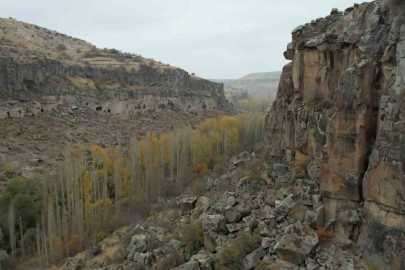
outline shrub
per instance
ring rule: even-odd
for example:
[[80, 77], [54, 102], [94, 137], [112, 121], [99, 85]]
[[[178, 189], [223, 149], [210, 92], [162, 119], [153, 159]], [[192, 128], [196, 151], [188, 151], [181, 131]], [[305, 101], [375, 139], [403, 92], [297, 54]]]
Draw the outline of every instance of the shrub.
[[228, 179], [220, 179], [222, 178], [218, 179], [217, 187], [217, 191], [222, 192], [227, 191], [228, 189], [229, 184], [227, 180]]
[[175, 251], [175, 253], [166, 257], [163, 258], [155, 264], [155, 268], [158, 270], [165, 270], [170, 269], [176, 267], [180, 265], [184, 262], [184, 259], [178, 251]]
[[57, 51], [61, 52], [60, 51], [68, 50], [67, 49], [67, 47], [62, 43], [60, 44], [58, 44], [57, 49], [56, 47]]
[[299, 175], [305, 176], [307, 167], [310, 162], [310, 160], [309, 156], [307, 156], [299, 152], [296, 152], [295, 165], [295, 173]]
[[13, 169], [12, 165], [7, 165], [5, 169], [5, 173], [10, 173], [14, 170]]
[[85, 66], [86, 65], [90, 65], [90, 62], [86, 60], [87, 61], [84, 61]]
[[330, 240], [333, 236], [333, 232], [332, 232], [328, 230], [324, 227], [320, 228], [318, 228], [315, 232], [317, 233], [319, 240], [320, 244], [325, 243]]
[[73, 60], [73, 57], [69, 54], [65, 52], [63, 52], [59, 54], [58, 59], [63, 60]]
[[366, 263], [368, 268], [366, 269], [371, 270], [379, 270], [379, 269], [378, 265], [371, 263]]
[[203, 235], [204, 229], [201, 223], [193, 223], [195, 224], [184, 225], [180, 228], [181, 232], [181, 235], [180, 240], [183, 246], [184, 245], [187, 249], [191, 250], [195, 250], [201, 246], [203, 245]]
[[6, 251], [2, 250], [0, 250], [0, 269], [5, 270], [12, 269], [12, 260], [10, 256], [8, 255]]
[[204, 163], [197, 163], [199, 164], [194, 164], [193, 167], [195, 172], [196, 172], [200, 175], [202, 175], [208, 173], [208, 168], [206, 164]]
[[173, 183], [166, 183], [165, 189], [166, 197], [173, 197], [179, 195], [180, 193], [179, 189], [176, 184], [172, 182]]
[[81, 49], [79, 48], [77, 48], [76, 51], [76, 53], [82, 53]]
[[160, 242], [157, 238], [155, 234], [151, 234], [147, 241], [147, 246], [146, 244], [147, 251], [151, 252], [152, 251], [156, 249], [160, 246]]
[[69, 252], [71, 254], [75, 254], [79, 252], [80, 248], [79, 244], [79, 240], [78, 235], [74, 234], [73, 236], [72, 234], [68, 242]]
[[103, 231], [99, 231], [96, 235], [96, 241], [98, 242], [102, 241], [105, 237], [105, 233]]
[[259, 145], [256, 145], [252, 147], [252, 152], [259, 154], [260, 153], [263, 151], [263, 147]]
[[261, 243], [261, 238], [257, 231], [251, 236], [247, 235], [243, 229], [236, 238], [232, 241], [231, 245], [224, 248], [220, 254], [219, 258], [219, 262], [215, 265], [215, 269], [223, 270], [228, 269], [232, 269], [239, 270], [243, 269], [243, 259], [246, 255], [259, 247]]
[[194, 181], [193, 181], [190, 186], [193, 193], [195, 195], [199, 197], [206, 193], [206, 184], [203, 180], [199, 179]]
[[262, 261], [253, 269], [258, 270], [265, 270], [269, 269], [269, 263], [264, 261]]

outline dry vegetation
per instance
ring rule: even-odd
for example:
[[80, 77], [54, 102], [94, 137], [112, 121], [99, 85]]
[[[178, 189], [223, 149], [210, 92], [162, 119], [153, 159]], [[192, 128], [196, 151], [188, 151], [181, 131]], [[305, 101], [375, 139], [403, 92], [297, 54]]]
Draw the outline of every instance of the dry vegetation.
[[[72, 147], [65, 155], [64, 164], [59, 168], [57, 174], [45, 172], [30, 179], [16, 178], [10, 182], [3, 196], [0, 211], [0, 216], [8, 217], [8, 225], [0, 220], [0, 227], [8, 232], [1, 248], [12, 249], [12, 258], [28, 258], [33, 256], [39, 260], [50, 264], [56, 264], [64, 258], [86, 248], [89, 244], [102, 240], [110, 231], [132, 222], [126, 213], [130, 212], [145, 216], [152, 211], [158, 212], [166, 210], [164, 205], [151, 209], [149, 205], [160, 197], [177, 195], [188, 186], [193, 175], [202, 173], [198, 168], [211, 169], [218, 163], [232, 156], [242, 149], [249, 149], [260, 141], [263, 133], [263, 117], [259, 115], [240, 115], [240, 116], [209, 119], [201, 123], [196, 130], [187, 128], [173, 133], [159, 135], [148, 133], [143, 140], [132, 139], [126, 152], [120, 146], [108, 149], [93, 145], [89, 148], [79, 145]], [[202, 225], [194, 224], [183, 228], [180, 240], [188, 247], [197, 248], [202, 245]], [[206, 185], [199, 180], [191, 184], [194, 194], [204, 194]], [[29, 236], [32, 241], [21, 241]], [[149, 249], [155, 248], [152, 240]], [[25, 225], [20, 228], [20, 222]]]

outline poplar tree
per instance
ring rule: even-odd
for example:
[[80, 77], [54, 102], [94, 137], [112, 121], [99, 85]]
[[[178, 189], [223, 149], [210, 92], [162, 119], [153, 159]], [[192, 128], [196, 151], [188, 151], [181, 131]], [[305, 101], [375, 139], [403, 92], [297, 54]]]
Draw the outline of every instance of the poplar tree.
[[10, 205], [9, 206], [8, 218], [9, 234], [10, 245], [12, 253], [12, 258], [15, 259], [16, 257], [16, 248], [15, 229], [15, 216], [14, 201], [11, 201]]

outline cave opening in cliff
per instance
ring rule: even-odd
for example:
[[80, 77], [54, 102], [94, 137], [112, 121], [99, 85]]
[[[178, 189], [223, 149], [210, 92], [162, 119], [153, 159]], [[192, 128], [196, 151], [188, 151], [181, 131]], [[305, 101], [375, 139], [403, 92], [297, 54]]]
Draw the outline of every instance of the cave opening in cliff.
[[22, 113], [20, 109], [19, 111], [20, 115]]
[[102, 107], [101, 106], [97, 106], [96, 109], [96, 111], [102, 111]]
[[112, 112], [110, 111], [112, 110], [108, 109], [108, 113]]
[[143, 105], [143, 109], [146, 109], [146, 105]]
[[44, 111], [45, 110], [41, 108], [41, 112], [43, 113]]
[[8, 118], [11, 118], [11, 116], [10, 112], [7, 112]]

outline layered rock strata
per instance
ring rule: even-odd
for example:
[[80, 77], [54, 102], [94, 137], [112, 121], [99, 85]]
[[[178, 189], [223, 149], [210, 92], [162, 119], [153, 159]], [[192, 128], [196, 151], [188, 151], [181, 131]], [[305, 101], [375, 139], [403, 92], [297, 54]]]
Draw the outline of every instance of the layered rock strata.
[[380, 0], [351, 7], [342, 12], [332, 11], [331, 15], [298, 27], [292, 33], [292, 40], [284, 54], [285, 58], [293, 61], [284, 67], [276, 100], [266, 119], [270, 155], [284, 158], [288, 161], [293, 161], [297, 153], [311, 156], [311, 176], [319, 180], [325, 207], [325, 221], [335, 220], [343, 212], [357, 209], [364, 201], [363, 216], [364, 220], [357, 243], [365, 252], [372, 264], [388, 269], [403, 269], [405, 262], [405, 187], [404, 170], [405, 154], [404, 127], [405, 105], [404, 99], [405, 81], [405, 2], [398, 0]]
[[0, 81], [0, 119], [10, 117], [35, 116], [45, 111], [56, 110], [63, 105], [71, 106], [78, 103], [87, 106], [94, 111], [110, 114], [132, 114], [138, 111], [142, 112], [149, 111], [159, 111], [168, 109], [185, 111], [199, 114], [203, 111], [222, 108], [226, 103], [222, 85], [191, 76], [186, 72], [180, 69], [168, 68], [162, 71], [158, 70], [154, 66], [140, 65], [139, 70], [128, 70], [124, 67], [118, 68], [105, 68], [89, 65], [85, 66], [75, 65], [67, 65], [58, 60], [42, 59], [35, 61], [21, 63], [11, 58], [1, 58], [0, 63], [1, 76]]

